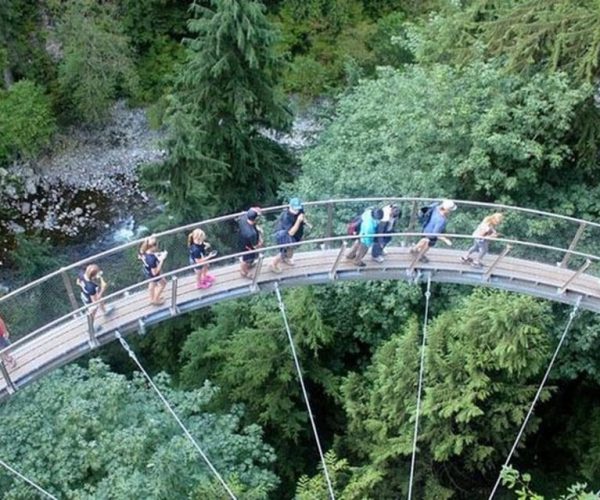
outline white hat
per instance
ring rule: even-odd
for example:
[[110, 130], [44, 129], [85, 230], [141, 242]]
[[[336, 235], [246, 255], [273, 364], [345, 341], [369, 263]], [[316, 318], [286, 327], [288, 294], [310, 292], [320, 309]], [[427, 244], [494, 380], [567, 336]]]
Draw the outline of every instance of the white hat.
[[457, 207], [454, 201], [448, 199], [444, 199], [441, 204], [441, 208], [448, 211], [452, 211], [456, 210]]

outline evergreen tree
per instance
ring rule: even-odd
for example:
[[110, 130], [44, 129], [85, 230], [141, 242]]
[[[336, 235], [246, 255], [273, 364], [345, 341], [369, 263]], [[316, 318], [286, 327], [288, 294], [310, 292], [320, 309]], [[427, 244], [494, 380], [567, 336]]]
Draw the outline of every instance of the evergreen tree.
[[[547, 332], [550, 316], [546, 305], [528, 297], [478, 290], [460, 307], [443, 313], [430, 324], [426, 354], [425, 387], [423, 396], [416, 484], [420, 488], [420, 498], [448, 498], [454, 490], [462, 488], [472, 493], [492, 480], [508, 450], [536, 391], [539, 373], [546, 363], [550, 345]], [[349, 420], [348, 436], [344, 443], [365, 466], [357, 472], [354, 482], [367, 485], [362, 493], [365, 497], [390, 498], [401, 496], [407, 485], [414, 421], [419, 355], [419, 322], [408, 324], [404, 335], [394, 336], [378, 350], [364, 376], [352, 374], [343, 387]], [[538, 422], [534, 418], [526, 429], [527, 434], [535, 431]], [[550, 396], [547, 388], [542, 394], [542, 400]]]
[[259, 1], [233, 0], [212, 0], [210, 9], [194, 3], [191, 8], [193, 15], [187, 26], [195, 38], [187, 41], [187, 58], [176, 83], [167, 114], [169, 134], [166, 144], [168, 159], [165, 164], [146, 170], [146, 180], [168, 199], [171, 210], [185, 220], [246, 207], [251, 203], [272, 201], [279, 183], [290, 174], [290, 158], [280, 146], [264, 134], [266, 130], [282, 130], [289, 125], [290, 115], [276, 86], [282, 66], [274, 51], [275, 33], [265, 17], [264, 7]]
[[59, 24], [59, 34], [63, 46], [64, 56], [59, 65], [59, 78], [60, 96], [68, 114], [85, 122], [101, 122], [106, 116], [109, 108], [118, 94], [135, 88], [136, 81], [128, 38], [123, 35], [121, 26], [116, 16], [116, 7], [108, 2], [99, 3], [92, 0], [70, 0], [63, 9]]

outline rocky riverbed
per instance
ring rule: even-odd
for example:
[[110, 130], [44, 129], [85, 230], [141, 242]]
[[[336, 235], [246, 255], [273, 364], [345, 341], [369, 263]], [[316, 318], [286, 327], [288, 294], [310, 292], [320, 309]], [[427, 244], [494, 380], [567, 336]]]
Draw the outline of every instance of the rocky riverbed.
[[18, 215], [10, 224], [9, 230], [16, 233], [28, 230], [39, 231], [56, 239], [76, 238], [106, 227], [127, 212], [144, 207], [154, 202], [140, 187], [138, 180], [138, 167], [145, 164], [163, 161], [164, 153], [159, 144], [161, 132], [150, 130], [144, 110], [127, 108], [124, 103], [118, 103], [113, 109], [108, 123], [98, 129], [72, 128], [55, 139], [49, 153], [33, 161], [14, 164], [8, 171], [20, 179], [20, 187], [9, 188], [7, 193], [11, 206]]
[[[4, 187], [4, 201], [16, 216], [4, 225], [0, 245], [0, 258], [10, 247], [11, 235], [26, 232], [34, 232], [62, 246], [72, 260], [140, 235], [139, 222], [150, 218], [161, 209], [159, 202], [141, 189], [139, 181], [139, 166], [164, 161], [165, 153], [159, 144], [164, 132], [150, 129], [144, 109], [129, 109], [123, 101], [113, 107], [109, 121], [99, 128], [73, 127], [57, 136], [47, 153], [33, 161], [16, 163], [8, 169], [8, 176], [16, 177], [18, 182]], [[331, 103], [319, 103], [297, 115], [290, 134], [273, 134], [266, 130], [262, 133], [298, 152], [311, 144], [322, 128], [321, 114]]]

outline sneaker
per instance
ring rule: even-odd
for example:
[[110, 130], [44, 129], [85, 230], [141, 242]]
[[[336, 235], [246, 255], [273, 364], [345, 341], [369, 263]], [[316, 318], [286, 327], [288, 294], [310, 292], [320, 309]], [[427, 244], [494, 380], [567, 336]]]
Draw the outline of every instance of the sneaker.
[[197, 288], [202, 289], [206, 289], [211, 287], [213, 283], [212, 282], [207, 280], [202, 280], [197, 286]]
[[371, 259], [378, 263], [382, 263], [384, 262], [384, 258], [383, 256], [379, 256], [377, 257], [373, 257], [373, 259]]
[[292, 266], [296, 265], [293, 259], [294, 258], [284, 258], [282, 262], [287, 265]]
[[418, 254], [418, 250], [416, 248], [412, 247], [409, 249], [409, 253], [412, 255], [414, 255]]
[[463, 256], [461, 256], [460, 259], [463, 263], [470, 264], [472, 263], [472, 258]]
[[251, 279], [253, 279], [253, 275], [251, 273], [247, 273], [242, 271], [240, 271], [240, 274], [242, 278]]
[[481, 268], [483, 267], [483, 263], [482, 262], [478, 260], [479, 261], [473, 261], [471, 264], [472, 266], [477, 268]]
[[365, 263], [362, 261], [358, 262], [355, 262], [355, 265], [358, 267], [366, 267], [366, 263]]
[[113, 306], [110, 306], [106, 307], [104, 314], [106, 317], [111, 316], [115, 311], [115, 307]]
[[419, 262], [424, 263], [428, 263], [429, 261], [429, 259], [425, 256], [424, 255], [419, 258]]
[[102, 325], [101, 325], [97, 324], [99, 325], [94, 325], [94, 329], [93, 327], [95, 333], [98, 333], [102, 331], [103, 329]]
[[278, 274], [282, 273], [282, 269], [279, 267], [271, 265], [270, 268], [271, 272]]
[[210, 274], [206, 274], [204, 277], [204, 280], [211, 282], [209, 283], [214, 283], [216, 281], [216, 277], [215, 276]]

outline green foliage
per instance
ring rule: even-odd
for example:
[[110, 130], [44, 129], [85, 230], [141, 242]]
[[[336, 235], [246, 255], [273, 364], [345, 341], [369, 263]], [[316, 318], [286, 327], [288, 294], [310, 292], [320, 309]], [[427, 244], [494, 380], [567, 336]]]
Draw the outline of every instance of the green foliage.
[[2, 0], [0, 4], [0, 51], [4, 55], [0, 55], [0, 70], [4, 70], [4, 87], [10, 87], [15, 80], [26, 79], [48, 87], [55, 76], [55, 71], [45, 46], [47, 32], [41, 28], [43, 14], [38, 2], [32, 2], [28, 0]]
[[278, 185], [290, 173], [290, 159], [281, 147], [263, 135], [263, 129], [281, 130], [288, 127], [290, 116], [275, 86], [282, 67], [273, 50], [275, 33], [265, 17], [262, 5], [256, 1], [212, 0], [210, 9], [194, 4], [191, 8], [194, 16], [188, 23], [189, 30], [196, 36], [187, 43], [186, 61], [177, 79], [174, 94], [170, 99], [167, 115], [168, 139], [165, 144], [170, 156], [164, 165], [146, 170], [147, 183], [168, 200], [170, 209], [185, 220], [197, 219], [199, 212], [207, 215], [226, 212], [261, 201], [272, 200]]
[[[546, 330], [550, 320], [548, 307], [530, 298], [477, 289], [460, 307], [442, 313], [429, 325], [425, 370], [425, 386], [422, 404], [422, 419], [419, 440], [419, 470], [416, 484], [426, 498], [439, 498], [460, 487], [474, 492], [485, 483], [485, 471], [494, 471], [512, 443], [514, 433], [522, 421], [536, 390], [537, 375], [545, 366], [550, 347]], [[350, 374], [343, 386], [346, 410], [349, 419], [345, 444], [358, 458], [367, 463], [364, 467], [380, 474], [381, 480], [372, 486], [369, 497], [388, 498], [402, 495], [407, 485], [408, 458], [411, 454], [419, 360], [419, 333], [421, 326], [416, 321], [408, 324], [403, 335], [397, 335], [381, 346], [373, 357], [373, 362], [364, 375]], [[537, 427], [537, 421], [532, 421], [526, 431], [531, 434]], [[547, 388], [542, 395], [543, 400], [550, 396]]]
[[510, 202], [561, 211], [562, 205], [567, 205], [570, 211], [582, 204], [583, 189], [591, 196], [584, 173], [568, 166], [570, 151], [566, 141], [576, 106], [589, 95], [590, 88], [572, 89], [565, 75], [537, 76], [530, 79], [506, 75], [493, 64], [475, 64], [461, 70], [439, 65], [429, 68], [413, 67], [402, 71], [382, 70], [377, 80], [365, 81], [339, 103], [337, 115], [316, 146], [303, 156], [303, 175], [287, 190], [306, 197], [427, 195]]
[[8, 253], [8, 258], [19, 271], [20, 278], [23, 283], [34, 280], [48, 273], [57, 269], [66, 262], [63, 256], [53, 247], [49, 241], [35, 235], [16, 234], [15, 249]]
[[124, 35], [119, 21], [115, 19], [115, 6], [108, 2], [99, 3], [92, 0], [69, 0], [61, 16], [58, 28], [63, 47], [64, 56], [60, 63], [58, 80], [61, 99], [67, 109], [67, 114], [84, 122], [93, 123], [101, 122], [106, 116], [110, 106], [117, 96], [132, 91], [137, 84], [132, 61], [128, 38]]
[[[319, 464], [319, 471], [314, 477], [302, 476], [300, 477], [297, 484], [295, 499], [300, 500], [320, 500], [329, 496], [329, 491], [324, 476], [322, 464]], [[335, 452], [330, 450], [324, 454], [325, 462], [336, 498], [348, 498], [345, 496], [340, 496], [341, 492], [346, 485], [351, 475], [352, 470], [346, 459], [338, 459]]]
[[22, 80], [15, 84], [6, 92], [0, 91], [0, 165], [18, 157], [25, 158], [32, 158], [39, 152], [41, 148], [47, 145], [56, 128], [55, 120], [51, 110], [50, 102], [43, 89], [34, 83], [26, 80]]
[[540, 70], [548, 72], [563, 71], [571, 75], [578, 81], [594, 82], [600, 71], [600, 21], [597, 0], [574, 2], [567, 0], [477, 0], [467, 3], [466, 9], [454, 8], [448, 13], [433, 19], [424, 29], [423, 44], [418, 46], [418, 60], [423, 61], [455, 61], [461, 63], [469, 62], [480, 57], [504, 57], [509, 71], [530, 73]]
[[[200, 498], [194, 494], [201, 491], [217, 491], [216, 499], [222, 494], [208, 468], [140, 375], [130, 380], [110, 372], [107, 366], [96, 360], [86, 369], [74, 365], [57, 371], [40, 382], [25, 389], [0, 408], [5, 431], [0, 438], [0, 449], [3, 458], [29, 477], [33, 478], [58, 497], [89, 498], [130, 498], [134, 491], [137, 498]], [[167, 376], [159, 376], [156, 380], [194, 437], [226, 480], [230, 482], [241, 498], [266, 498], [278, 481], [268, 469], [274, 457], [271, 449], [262, 443], [262, 431], [256, 425], [240, 426], [241, 411], [237, 407], [229, 414], [212, 414], [203, 410], [218, 390], [209, 384], [190, 392], [171, 390]], [[0, 488], [7, 498], [31, 498], [31, 490], [3, 472], [0, 478]]]
[[[185, 363], [182, 369], [182, 382], [198, 387], [211, 371], [213, 380], [228, 389], [228, 396], [231, 400], [242, 402], [247, 406], [250, 416], [261, 424], [276, 427], [285, 439], [295, 439], [306, 430], [307, 419], [280, 312], [273, 297], [259, 299], [254, 303], [226, 304], [216, 309], [215, 323], [195, 330], [184, 344], [183, 354]], [[304, 370], [309, 378], [318, 382], [320, 377], [327, 376], [325, 370], [320, 369], [318, 354], [325, 346], [333, 341], [333, 331], [324, 325], [316, 308], [311, 290], [303, 288], [292, 291], [286, 298], [287, 312], [297, 350]]]
[[[521, 474], [516, 470], [510, 466], [502, 469], [502, 484], [506, 486], [511, 490], [515, 490], [518, 500], [544, 500], [543, 496], [536, 493], [530, 488], [531, 477], [528, 473]], [[567, 493], [560, 496], [557, 500], [596, 500], [600, 498], [599, 494], [588, 491], [587, 483], [576, 483], [569, 487]]]

